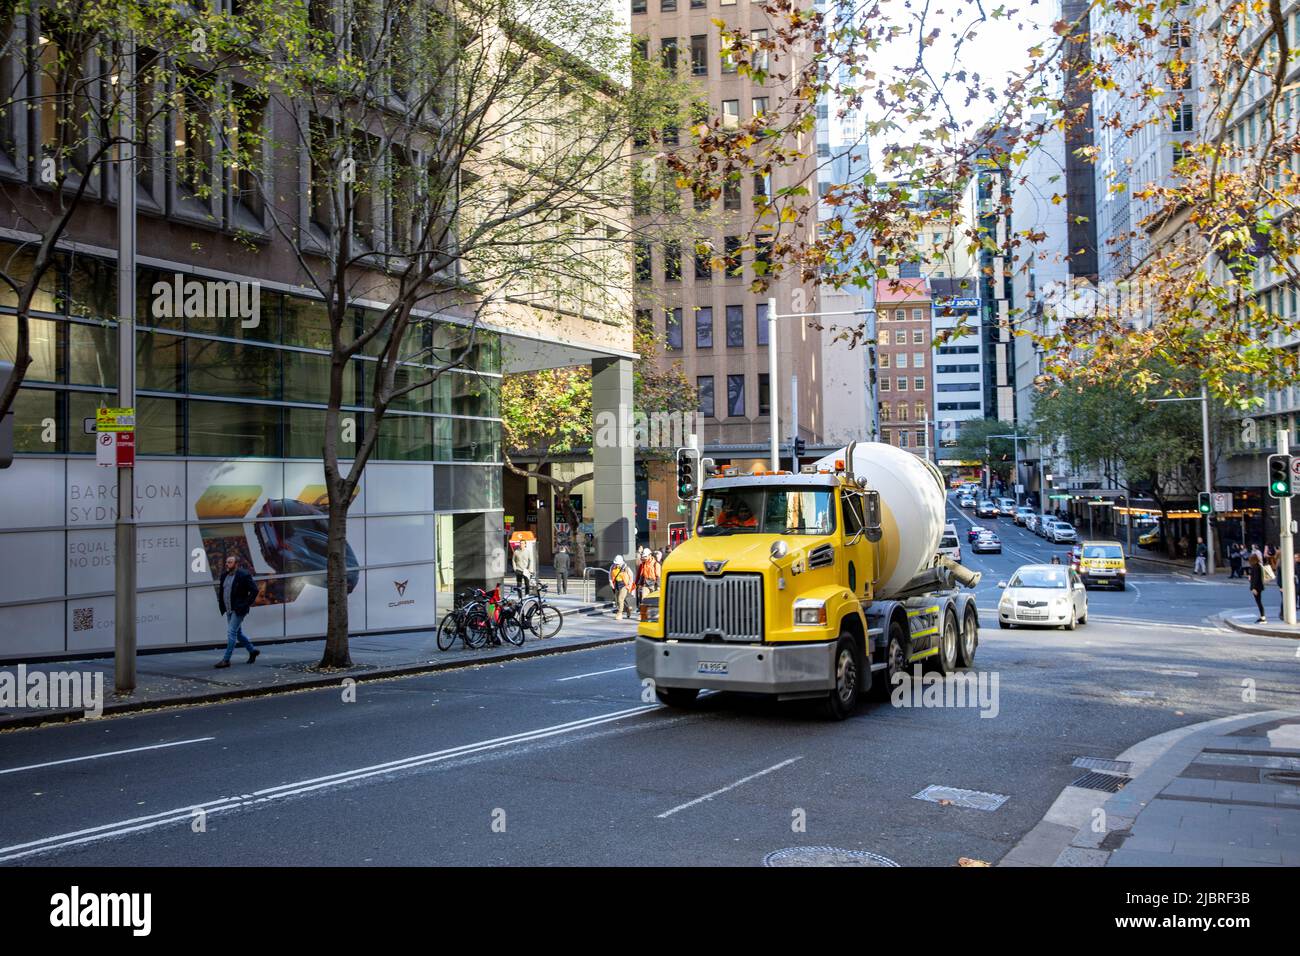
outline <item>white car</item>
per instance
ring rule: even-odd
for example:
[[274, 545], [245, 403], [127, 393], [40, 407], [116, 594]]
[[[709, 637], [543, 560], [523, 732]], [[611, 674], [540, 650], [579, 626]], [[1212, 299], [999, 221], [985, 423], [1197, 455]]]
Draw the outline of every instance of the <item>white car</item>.
[[1067, 565], [1025, 565], [1017, 570], [1009, 582], [1001, 581], [998, 586], [1003, 589], [998, 609], [999, 626], [1004, 629], [1021, 625], [1054, 626], [1074, 630], [1076, 625], [1086, 623], [1088, 610], [1086, 589], [1078, 574]]
[[950, 523], [943, 533], [937, 553], [948, 557], [955, 562], [961, 563], [962, 559], [959, 540], [954, 526]]
[[1037, 532], [1037, 529], [1042, 516], [1038, 515], [1037, 512], [1029, 515], [1025, 518], [1024, 525], [1026, 529], [1032, 532]]
[[1071, 525], [1063, 521], [1056, 521], [1049, 531], [1048, 537], [1052, 542], [1057, 543], [1074, 542], [1076, 539], [1076, 531]]
[[999, 516], [1006, 517], [1014, 517], [1017, 506], [1013, 498], [1004, 497], [997, 500]]

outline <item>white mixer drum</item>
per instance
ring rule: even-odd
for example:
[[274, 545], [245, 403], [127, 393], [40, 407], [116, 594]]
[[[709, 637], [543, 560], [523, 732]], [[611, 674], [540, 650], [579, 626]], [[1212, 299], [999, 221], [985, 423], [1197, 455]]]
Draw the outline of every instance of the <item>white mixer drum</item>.
[[[946, 521], [946, 497], [943, 476], [931, 462], [885, 443], [859, 442], [854, 445], [854, 460], [846, 463], [846, 471], [864, 480], [867, 487], [880, 492], [882, 537], [877, 545], [880, 567], [875, 593], [877, 598], [889, 597], [920, 572], [932, 567]], [[847, 449], [841, 449], [816, 462], [818, 468], [834, 468], [835, 460], [844, 460]]]

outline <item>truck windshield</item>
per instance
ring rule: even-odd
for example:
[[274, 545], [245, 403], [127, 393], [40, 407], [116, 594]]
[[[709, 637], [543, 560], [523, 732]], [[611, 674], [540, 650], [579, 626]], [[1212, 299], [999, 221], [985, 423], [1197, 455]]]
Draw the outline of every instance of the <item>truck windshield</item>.
[[700, 509], [698, 531], [701, 536], [747, 533], [825, 535], [835, 531], [835, 521], [831, 489], [811, 488], [793, 488], [740, 487], [706, 491]]

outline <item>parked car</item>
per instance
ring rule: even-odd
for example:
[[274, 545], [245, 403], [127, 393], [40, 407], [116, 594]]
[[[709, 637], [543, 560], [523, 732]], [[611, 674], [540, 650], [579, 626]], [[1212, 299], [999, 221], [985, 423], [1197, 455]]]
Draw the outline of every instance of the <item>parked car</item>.
[[977, 536], [972, 544], [972, 549], [974, 553], [1002, 553], [1002, 546], [1000, 540], [996, 534], [986, 529]]
[[1001, 581], [998, 586], [1003, 589], [998, 611], [999, 627], [1006, 628], [1022, 625], [1055, 626], [1073, 630], [1077, 625], [1086, 623], [1088, 610], [1086, 589], [1077, 572], [1067, 566], [1049, 565], [1024, 565], [1016, 571], [1010, 581]]
[[1075, 530], [1072, 525], [1064, 521], [1057, 521], [1052, 526], [1049, 533], [1049, 540], [1055, 543], [1061, 543], [1074, 542], [1077, 536]]
[[1044, 538], [1047, 538], [1051, 527], [1058, 519], [1051, 516], [1042, 516], [1035, 529], [1035, 533]]
[[1032, 532], [1036, 533], [1042, 516], [1036, 513], [1031, 513], [1025, 520], [1025, 527]]
[[1016, 508], [1014, 515], [1014, 520], [1017, 525], [1025, 525], [1027, 519], [1034, 514], [1034, 509], [1027, 505], [1023, 505]]
[[998, 511], [996, 504], [991, 500], [985, 499], [978, 502], [976, 510], [978, 517], [997, 517]]

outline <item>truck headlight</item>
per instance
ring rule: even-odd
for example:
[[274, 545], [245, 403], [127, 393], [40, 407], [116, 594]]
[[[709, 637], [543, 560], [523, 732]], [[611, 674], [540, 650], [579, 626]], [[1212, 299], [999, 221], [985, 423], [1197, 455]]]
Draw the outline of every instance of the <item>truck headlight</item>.
[[639, 607], [640, 615], [640, 621], [650, 623], [659, 621], [659, 599], [656, 597], [643, 599]]
[[824, 602], [796, 602], [794, 609], [794, 625], [811, 626], [825, 626], [827, 622], [827, 614]]

